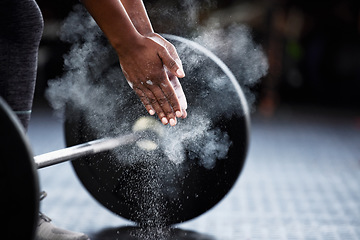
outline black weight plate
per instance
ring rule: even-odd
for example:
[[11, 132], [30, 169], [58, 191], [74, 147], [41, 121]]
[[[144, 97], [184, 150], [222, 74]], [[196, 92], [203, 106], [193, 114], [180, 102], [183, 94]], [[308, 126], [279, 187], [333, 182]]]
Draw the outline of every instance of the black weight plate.
[[[231, 189], [241, 172], [247, 153], [249, 133], [249, 116], [247, 103], [240, 87], [230, 70], [213, 54], [194, 42], [175, 36], [165, 35], [177, 48], [187, 76], [181, 82], [188, 101], [188, 118], [180, 121], [175, 128], [165, 127], [166, 137], [163, 145], [155, 152], [146, 152], [139, 149], [134, 144], [109, 152], [86, 157], [73, 162], [74, 169], [86, 189], [103, 205], [120, 216], [142, 224], [175, 224], [197, 217], [217, 204]], [[136, 95], [130, 90], [125, 81], [113, 82], [109, 80], [112, 73], [120, 74], [116, 60], [109, 62], [104, 58], [104, 64], [110, 67], [102, 69], [102, 74], [91, 75], [95, 87], [87, 86], [89, 101], [95, 102], [84, 108], [73, 102], [67, 107], [67, 119], [65, 125], [67, 146], [71, 146], [101, 137], [130, 133], [132, 124], [141, 116], [148, 116]], [[89, 72], [97, 73], [99, 69], [89, 68]], [[108, 99], [116, 99], [115, 105]], [[99, 110], [93, 105], [102, 105]], [[102, 94], [98, 94], [101, 88]]]
[[22, 126], [17, 118], [2, 98], [0, 98], [0, 151], [2, 155], [1, 160], [1, 199], [2, 215], [4, 220], [1, 226], [1, 235], [6, 239], [33, 239], [38, 222], [39, 200], [39, 185], [37, 172], [33, 160], [33, 156]]

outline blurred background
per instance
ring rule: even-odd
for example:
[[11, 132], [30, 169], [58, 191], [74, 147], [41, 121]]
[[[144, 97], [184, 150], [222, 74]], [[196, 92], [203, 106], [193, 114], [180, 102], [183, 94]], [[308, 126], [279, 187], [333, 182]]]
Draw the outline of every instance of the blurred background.
[[[218, 28], [229, 29], [233, 26], [246, 25], [255, 43], [261, 47], [268, 59], [269, 68], [265, 76], [247, 86], [256, 97], [250, 101], [253, 105], [250, 147], [245, 167], [238, 182], [226, 198], [217, 206], [198, 218], [180, 225], [179, 229], [187, 229], [176, 240], [236, 240], [243, 239], [282, 240], [293, 239], [316, 240], [360, 240], [360, 92], [360, 0], [301, 1], [295, 0], [144, 0], [156, 33], [169, 33], [192, 38], [204, 29]], [[94, 239], [134, 239], [123, 235], [129, 222], [115, 216], [98, 204], [80, 184], [68, 162], [39, 171], [41, 187], [49, 193], [47, 199], [41, 202], [42, 210], [53, 219], [57, 226], [87, 233]], [[28, 134], [35, 153], [39, 154], [64, 147], [63, 124], [49, 110], [44, 94], [48, 80], [63, 75], [63, 55], [69, 51], [70, 45], [60, 41], [59, 32], [63, 21], [78, 0], [37, 0], [44, 16], [45, 26], [39, 54], [39, 66], [34, 110]], [[230, 63], [231, 70], [236, 73], [241, 67]]]
[[[329, 108], [358, 109], [360, 105], [360, 38], [360, 2], [355, 0], [306, 1], [288, 0], [270, 0], [266, 1], [256, 0], [249, 1], [241, 0], [208, 0], [204, 1], [196, 0], [179, 1], [173, 0], [146, 0], [145, 3], [154, 27], [155, 31], [175, 34], [186, 37], [193, 36], [200, 27], [215, 24], [219, 27], [226, 28], [235, 24], [246, 24], [251, 30], [251, 34], [255, 42], [261, 46], [268, 58], [269, 66], [268, 74], [251, 89], [257, 95], [256, 105], [259, 112], [270, 117], [281, 105], [292, 104], [309, 105]], [[47, 80], [52, 79], [62, 74], [62, 57], [68, 50], [70, 46], [59, 40], [59, 31], [63, 20], [79, 1], [73, 0], [63, 1], [59, 0], [49, 1], [37, 0], [43, 14], [45, 22], [45, 29], [40, 49], [38, 78], [36, 92], [36, 101], [44, 102], [44, 91], [47, 85]]]

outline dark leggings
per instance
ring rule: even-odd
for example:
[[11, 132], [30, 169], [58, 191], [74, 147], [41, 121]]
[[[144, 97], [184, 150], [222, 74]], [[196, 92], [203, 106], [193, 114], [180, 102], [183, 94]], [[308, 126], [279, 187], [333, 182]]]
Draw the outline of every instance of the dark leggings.
[[43, 19], [41, 13], [35, 0], [0, 0], [0, 95], [10, 106], [17, 115], [26, 130], [30, 119], [34, 93], [37, 68], [38, 49], [43, 29]]

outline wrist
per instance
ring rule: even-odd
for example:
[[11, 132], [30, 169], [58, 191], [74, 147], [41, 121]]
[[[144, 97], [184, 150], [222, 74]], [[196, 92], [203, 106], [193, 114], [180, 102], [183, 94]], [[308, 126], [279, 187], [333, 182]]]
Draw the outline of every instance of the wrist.
[[119, 57], [124, 56], [129, 52], [141, 45], [144, 37], [139, 33], [136, 30], [136, 32], [128, 34], [125, 34], [127, 35], [117, 39], [109, 39], [110, 42], [113, 47], [119, 56]]

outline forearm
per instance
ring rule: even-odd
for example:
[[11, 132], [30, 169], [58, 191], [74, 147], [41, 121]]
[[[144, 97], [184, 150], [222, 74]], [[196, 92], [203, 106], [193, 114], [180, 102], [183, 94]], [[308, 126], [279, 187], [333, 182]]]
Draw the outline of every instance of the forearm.
[[[185, 75], [182, 69], [181, 62], [177, 54], [174, 46], [160, 36], [154, 33], [145, 8], [141, 0], [82, 0], [84, 5], [95, 20], [117, 52], [120, 60], [120, 65], [125, 77], [141, 100], [150, 115], [157, 113], [163, 124], [176, 125], [176, 117], [186, 117], [186, 107], [180, 106], [179, 100], [173, 86], [169, 79], [169, 74], [182, 78]], [[166, 72], [166, 68], [170, 73]]]
[[133, 24], [136, 28], [139, 33], [143, 35], [146, 35], [154, 32], [151, 23], [144, 5], [142, 0], [120, 0], [122, 3], [125, 9]]
[[124, 6], [120, 0], [82, 0], [84, 5], [107, 37], [109, 41], [118, 53], [121, 53], [121, 51], [126, 50], [129, 46], [137, 41], [137, 39], [141, 38], [141, 34], [137, 30], [131, 20]]

